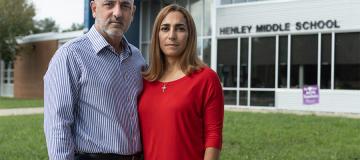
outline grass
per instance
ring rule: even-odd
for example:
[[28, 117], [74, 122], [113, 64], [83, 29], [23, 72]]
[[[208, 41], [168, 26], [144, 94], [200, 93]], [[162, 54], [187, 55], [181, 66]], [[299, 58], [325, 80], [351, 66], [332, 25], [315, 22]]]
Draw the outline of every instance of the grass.
[[[331, 117], [303, 116], [269, 113], [225, 112], [224, 137], [223, 147], [221, 155], [221, 160], [360, 160], [360, 119], [355, 119]], [[30, 116], [16, 116], [0, 117], [0, 160], [40, 160], [47, 159], [47, 155], [43, 131], [43, 115], [32, 115]]]
[[41, 107], [43, 106], [43, 100], [41, 99], [20, 99], [10, 98], [0, 97], [0, 109], [19, 108], [39, 107]]
[[223, 136], [224, 137], [222, 159], [227, 160], [360, 160], [360, 119], [352, 119], [332, 117], [302, 116], [283, 114], [277, 114], [271, 113], [267, 114], [259, 113], [248, 113], [226, 112]]
[[0, 117], [0, 160], [44, 160], [48, 159], [47, 155], [44, 135], [43, 132], [43, 115], [32, 115], [30, 116], [12, 116]]

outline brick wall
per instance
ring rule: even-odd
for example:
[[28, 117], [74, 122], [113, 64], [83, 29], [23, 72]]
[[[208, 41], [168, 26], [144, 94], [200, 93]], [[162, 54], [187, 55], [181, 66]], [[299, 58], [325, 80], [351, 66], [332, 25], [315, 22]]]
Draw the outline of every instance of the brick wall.
[[58, 40], [52, 40], [48, 41], [35, 42], [21, 45], [20, 51], [15, 61], [14, 68], [14, 97], [19, 98], [43, 98], [43, 77], [47, 69], [49, 61], [57, 49], [58, 47]]

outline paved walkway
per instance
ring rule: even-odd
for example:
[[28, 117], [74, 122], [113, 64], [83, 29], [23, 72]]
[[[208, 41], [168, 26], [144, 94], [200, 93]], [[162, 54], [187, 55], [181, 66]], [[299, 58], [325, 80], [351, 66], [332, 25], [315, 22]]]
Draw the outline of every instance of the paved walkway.
[[[225, 108], [225, 110], [229, 111], [248, 112], [272, 113], [283, 113], [301, 115], [310, 115], [325, 116], [340, 117], [353, 118], [360, 119], [360, 114], [358, 113], [347, 113], [327, 112], [322, 112], [302, 111], [291, 110], [277, 109], [267, 109], [247, 108]], [[6, 109], [0, 109], [0, 116], [5, 116], [22, 115], [41, 114], [43, 114], [44, 110], [42, 106], [37, 108], [26, 108]]]
[[311, 111], [293, 110], [280, 109], [270, 108], [269, 109], [263, 108], [226, 108], [225, 110], [229, 111], [242, 112], [248, 112], [267, 113], [283, 113], [287, 114], [304, 115], [314, 115], [319, 116], [336, 117], [340, 117], [351, 118], [360, 119], [360, 113], [356, 113], [338, 112], [333, 112], [315, 111]]
[[0, 116], [4, 116], [21, 115], [25, 115], [38, 114], [42, 114], [44, 111], [43, 107], [40, 107], [36, 108], [24, 108], [8, 109], [0, 109]]

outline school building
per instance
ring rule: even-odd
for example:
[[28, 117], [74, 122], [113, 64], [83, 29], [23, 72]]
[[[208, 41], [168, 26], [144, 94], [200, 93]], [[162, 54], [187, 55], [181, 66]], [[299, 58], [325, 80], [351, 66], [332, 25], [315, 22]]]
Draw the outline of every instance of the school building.
[[[356, 0], [216, 0], [134, 0], [137, 7], [136, 15], [130, 30], [126, 35], [129, 41], [140, 48], [145, 58], [148, 59], [147, 51], [150, 41], [152, 25], [157, 14], [161, 7], [174, 2], [187, 8], [192, 15], [196, 23], [198, 40], [197, 54], [213, 69], [218, 73], [224, 89], [226, 107], [243, 108], [254, 107], [258, 108], [312, 111], [337, 112], [360, 113], [360, 22], [358, 18], [360, 14], [360, 1]], [[1, 90], [14, 90], [13, 96], [20, 97], [24, 93], [30, 93], [37, 89], [42, 88], [42, 76], [49, 60], [56, 48], [67, 39], [57, 39], [51, 43], [54, 49], [46, 49], [47, 44], [41, 45], [42, 41], [37, 41], [40, 47], [35, 46], [35, 51], [43, 46], [45, 51], [27, 54], [23, 57], [18, 59], [12, 64], [1, 64], [2, 77], [0, 86]], [[89, 6], [89, 0], [85, 0], [85, 25], [88, 29], [93, 23]], [[36, 95], [41, 97], [44, 91], [40, 90]], [[31, 40], [23, 44], [32, 44]], [[33, 50], [33, 45], [26, 46]]]

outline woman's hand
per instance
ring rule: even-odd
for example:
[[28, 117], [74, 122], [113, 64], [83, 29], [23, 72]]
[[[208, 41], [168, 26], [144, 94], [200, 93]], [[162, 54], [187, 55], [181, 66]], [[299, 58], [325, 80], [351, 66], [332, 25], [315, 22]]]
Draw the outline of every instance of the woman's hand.
[[219, 160], [220, 152], [220, 150], [216, 148], [211, 147], [207, 147], [209, 148], [206, 148], [204, 158], [204, 160]]

